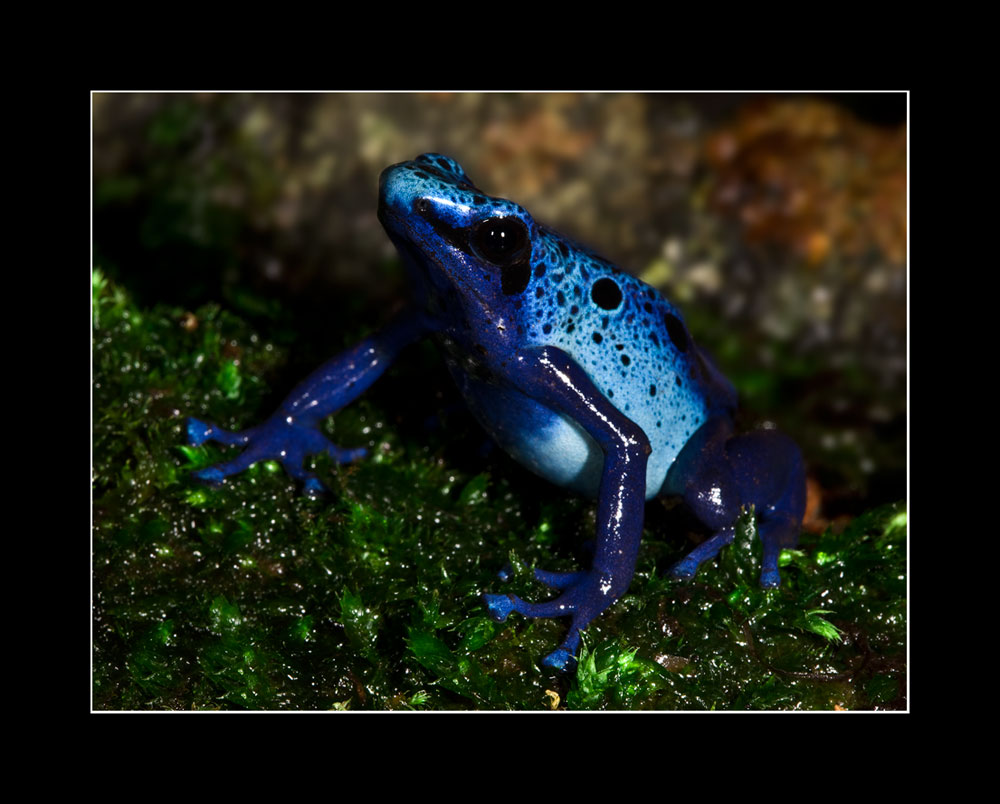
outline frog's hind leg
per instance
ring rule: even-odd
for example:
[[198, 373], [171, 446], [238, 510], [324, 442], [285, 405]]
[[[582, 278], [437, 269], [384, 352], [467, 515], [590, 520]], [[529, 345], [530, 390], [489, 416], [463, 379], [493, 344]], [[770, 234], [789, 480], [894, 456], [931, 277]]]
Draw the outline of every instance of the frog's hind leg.
[[805, 468], [800, 450], [791, 438], [775, 430], [761, 430], [734, 437], [727, 442], [726, 453], [736, 477], [742, 504], [753, 504], [756, 510], [758, 535], [763, 545], [763, 558], [760, 582], [764, 588], [775, 588], [781, 584], [777, 564], [781, 550], [794, 547], [798, 540], [806, 502]]
[[693, 577], [701, 563], [715, 557], [721, 548], [733, 541], [735, 521], [742, 507], [753, 505], [756, 514], [758, 535], [763, 545], [763, 558], [760, 582], [765, 589], [780, 585], [777, 563], [781, 550], [796, 545], [805, 506], [805, 469], [798, 446], [788, 436], [773, 430], [762, 430], [723, 439], [723, 434], [705, 439], [698, 447], [698, 460], [685, 485], [683, 497], [696, 516], [713, 531], [713, 535], [693, 550], [671, 569], [671, 576], [682, 580]]
[[758, 522], [758, 535], [763, 545], [763, 558], [760, 585], [765, 588], [777, 588], [780, 584], [780, 577], [777, 564], [781, 550], [795, 547], [798, 541], [801, 521], [801, 516], [786, 516], [776, 517], [772, 517]]

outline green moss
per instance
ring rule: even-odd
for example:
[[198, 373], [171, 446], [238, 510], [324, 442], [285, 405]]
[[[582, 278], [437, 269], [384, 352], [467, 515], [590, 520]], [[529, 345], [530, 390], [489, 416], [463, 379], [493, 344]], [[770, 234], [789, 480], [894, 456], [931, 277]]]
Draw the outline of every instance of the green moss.
[[[358, 401], [324, 424], [339, 444], [370, 446], [372, 459], [345, 468], [317, 458], [316, 468], [332, 492], [320, 500], [307, 499], [275, 463], [261, 463], [214, 490], [195, 483], [189, 473], [228, 454], [221, 446], [185, 447], [184, 418], [192, 414], [238, 428], [260, 421], [297, 378], [284, 375], [289, 355], [220, 307], [138, 309], [123, 289], [94, 272], [93, 433], [94, 708], [102, 709], [549, 709], [555, 704], [574, 709], [811, 709], [897, 707], [903, 686], [906, 630], [906, 525], [903, 505], [881, 506], [839, 531], [813, 536], [782, 556], [783, 586], [770, 592], [756, 586], [760, 550], [748, 516], [732, 546], [688, 584], [665, 580], [661, 573], [689, 548], [681, 530], [658, 528], [662, 506], [651, 502], [638, 569], [628, 594], [588, 628], [575, 674], [550, 673], [538, 664], [563, 638], [567, 622], [513, 617], [501, 625], [488, 618], [480, 594], [507, 589], [535, 601], [552, 594], [532, 579], [531, 568], [572, 569], [581, 563], [580, 545], [593, 536], [594, 504], [539, 482], [487, 443], [471, 416], [457, 408], [431, 420], [413, 408], [414, 388], [427, 388], [427, 413], [455, 398], [433, 348], [419, 347]], [[324, 359], [299, 343], [298, 361]], [[502, 585], [495, 573], [509, 562], [512, 578]], [[346, 321], [345, 344], [363, 327]], [[164, 137], [185, 135], [182, 119]]]

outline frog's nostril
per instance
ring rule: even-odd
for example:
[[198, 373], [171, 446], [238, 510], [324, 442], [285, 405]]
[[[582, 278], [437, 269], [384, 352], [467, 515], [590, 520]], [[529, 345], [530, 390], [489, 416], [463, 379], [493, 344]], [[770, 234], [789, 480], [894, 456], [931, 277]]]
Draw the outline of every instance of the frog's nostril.
[[419, 198], [414, 201], [413, 207], [415, 212], [423, 216], [427, 215], [431, 212], [432, 206], [428, 200], [424, 198]]

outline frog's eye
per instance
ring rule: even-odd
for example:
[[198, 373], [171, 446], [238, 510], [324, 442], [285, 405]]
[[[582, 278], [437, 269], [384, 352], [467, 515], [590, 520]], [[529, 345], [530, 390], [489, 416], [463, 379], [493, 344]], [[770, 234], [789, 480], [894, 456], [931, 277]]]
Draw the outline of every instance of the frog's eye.
[[526, 225], [517, 217], [504, 217], [502, 218], [489, 218], [476, 225], [472, 233], [471, 244], [480, 257], [499, 266], [508, 265], [521, 257], [529, 241]]

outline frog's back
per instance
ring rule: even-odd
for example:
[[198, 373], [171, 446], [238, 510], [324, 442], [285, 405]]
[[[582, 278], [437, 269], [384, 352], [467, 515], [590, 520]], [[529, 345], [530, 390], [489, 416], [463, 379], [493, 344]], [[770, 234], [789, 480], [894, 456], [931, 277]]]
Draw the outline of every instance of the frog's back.
[[693, 342], [678, 309], [653, 288], [576, 243], [540, 225], [532, 256], [533, 275], [523, 295], [526, 344], [556, 346], [572, 356], [600, 391], [623, 413], [643, 429], [652, 447], [647, 470], [647, 498], [657, 495], [669, 468], [688, 440], [713, 415], [730, 415], [736, 404], [736, 392]]

